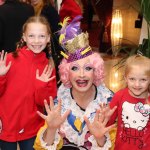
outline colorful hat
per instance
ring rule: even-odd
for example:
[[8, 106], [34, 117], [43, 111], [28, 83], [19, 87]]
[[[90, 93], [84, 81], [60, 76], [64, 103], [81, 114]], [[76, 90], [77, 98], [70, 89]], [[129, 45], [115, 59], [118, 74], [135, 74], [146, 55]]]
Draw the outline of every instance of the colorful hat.
[[60, 31], [58, 32], [60, 33], [59, 42], [61, 45], [64, 51], [65, 52], [61, 51], [61, 55], [63, 55], [65, 59], [67, 59], [68, 64], [70, 62], [71, 62], [84, 58], [92, 54], [93, 54], [91, 47], [89, 45], [89, 37], [87, 31], [86, 33], [82, 32], [81, 28], [80, 27], [80, 21], [82, 18], [81, 16], [77, 16], [68, 24], [69, 17], [66, 17], [63, 22], [64, 23], [60, 23], [60, 24], [62, 27]]

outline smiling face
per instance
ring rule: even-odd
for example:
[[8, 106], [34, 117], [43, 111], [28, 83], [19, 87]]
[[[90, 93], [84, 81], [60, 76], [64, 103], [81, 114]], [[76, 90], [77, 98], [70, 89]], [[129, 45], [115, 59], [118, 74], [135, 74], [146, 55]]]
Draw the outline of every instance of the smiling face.
[[92, 88], [93, 82], [94, 72], [93, 67], [90, 63], [89, 61], [90, 61], [88, 57], [81, 59], [77, 61], [73, 62], [70, 64], [69, 73], [69, 78], [72, 85], [73, 90], [75, 90], [79, 92], [87, 92]]
[[39, 53], [44, 50], [47, 44], [50, 40], [50, 36], [47, 29], [46, 25], [44, 25], [41, 23], [29, 23], [26, 28], [25, 32], [23, 34], [23, 38], [26, 43], [27, 47], [32, 51], [37, 54], [38, 53]]
[[148, 94], [148, 90], [150, 83], [150, 79], [149, 75], [146, 74], [143, 68], [138, 67], [140, 66], [134, 65], [130, 68], [130, 69], [128, 73], [126, 75], [125, 80], [126, 80], [129, 91], [129, 92], [133, 97], [142, 98], [146, 98]]

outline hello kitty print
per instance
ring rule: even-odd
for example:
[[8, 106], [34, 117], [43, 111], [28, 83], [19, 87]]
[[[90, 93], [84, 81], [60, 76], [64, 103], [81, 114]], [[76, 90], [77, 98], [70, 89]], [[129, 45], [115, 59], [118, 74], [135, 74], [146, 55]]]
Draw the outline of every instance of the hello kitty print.
[[142, 148], [144, 144], [142, 138], [147, 125], [149, 120], [150, 106], [146, 104], [144, 105], [141, 103], [133, 104], [126, 101], [125, 101], [122, 106], [122, 114], [123, 128], [123, 132], [121, 136], [121, 137], [124, 142], [128, 142], [128, 144], [133, 143], [131, 144], [137, 145], [138, 150], [139, 149], [143, 149]]

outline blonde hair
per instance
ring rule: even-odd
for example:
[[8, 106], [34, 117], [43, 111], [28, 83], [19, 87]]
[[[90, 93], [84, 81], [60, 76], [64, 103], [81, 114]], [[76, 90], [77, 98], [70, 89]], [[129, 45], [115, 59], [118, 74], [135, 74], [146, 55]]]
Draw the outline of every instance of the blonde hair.
[[[51, 30], [48, 22], [46, 18], [42, 16], [33, 16], [29, 18], [24, 24], [22, 28], [22, 33], [24, 33], [26, 31], [28, 24], [33, 23], [40, 23], [46, 26], [47, 30], [47, 32], [50, 36], [51, 38]], [[51, 52], [51, 42], [49, 42], [44, 50], [43, 50], [46, 54], [47, 58], [48, 58], [50, 63], [52, 66], [53, 67], [54, 67], [54, 63], [51, 55], [52, 55]], [[22, 37], [21, 39], [17, 44], [17, 48], [13, 55], [15, 57], [19, 56], [18, 55], [18, 52], [20, 48], [24, 47], [26, 44], [26, 43], [23, 39]]]
[[[140, 70], [138, 71], [143, 71], [145, 75], [147, 75], [150, 79], [150, 59], [147, 57], [137, 54], [137, 55], [130, 56], [126, 61], [125, 68], [125, 78], [127, 75], [133, 67], [134, 66], [139, 66]], [[150, 92], [150, 86], [149, 84], [148, 92]]]
[[133, 67], [134, 66], [138, 66], [142, 69], [138, 71], [144, 71], [146, 75], [150, 77], [150, 59], [144, 56], [140, 55], [132, 55], [134, 56], [130, 56], [126, 61], [125, 66], [125, 76], [127, 76], [127, 75]]

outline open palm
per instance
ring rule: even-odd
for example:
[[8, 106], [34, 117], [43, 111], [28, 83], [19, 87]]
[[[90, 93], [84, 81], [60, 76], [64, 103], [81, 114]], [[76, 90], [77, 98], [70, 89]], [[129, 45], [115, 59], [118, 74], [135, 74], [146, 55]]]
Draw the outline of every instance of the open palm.
[[41, 75], [39, 75], [39, 71], [37, 68], [36, 75], [36, 79], [43, 81], [43, 82], [47, 82], [55, 78], [55, 76], [51, 77], [52, 72], [53, 70], [51, 66], [50, 65], [46, 65]]
[[10, 68], [11, 64], [11, 63], [10, 61], [6, 67], [7, 51], [5, 54], [4, 51], [2, 51], [0, 57], [0, 76], [2, 76], [6, 74]]
[[[116, 108], [112, 109], [113, 110], [106, 108], [108, 107], [103, 108], [105, 107], [102, 108], [101, 106], [101, 110], [97, 110], [96, 113], [93, 123], [92, 121], [91, 123], [85, 115], [84, 119], [90, 132], [94, 137], [98, 139], [101, 138], [115, 126], [116, 125], [112, 125], [107, 127], [107, 124], [111, 115], [112, 115]], [[106, 114], [106, 110], [108, 111]]]
[[54, 105], [54, 103], [52, 97], [50, 97], [50, 107], [48, 104], [46, 100], [44, 100], [45, 110], [46, 108], [47, 115], [42, 114], [41, 112], [37, 112], [46, 122], [50, 130], [51, 129], [58, 129], [61, 125], [66, 119], [68, 115], [70, 112], [69, 110], [67, 111], [66, 112], [64, 115], [61, 115], [61, 100], [59, 100], [58, 104], [55, 108]]

